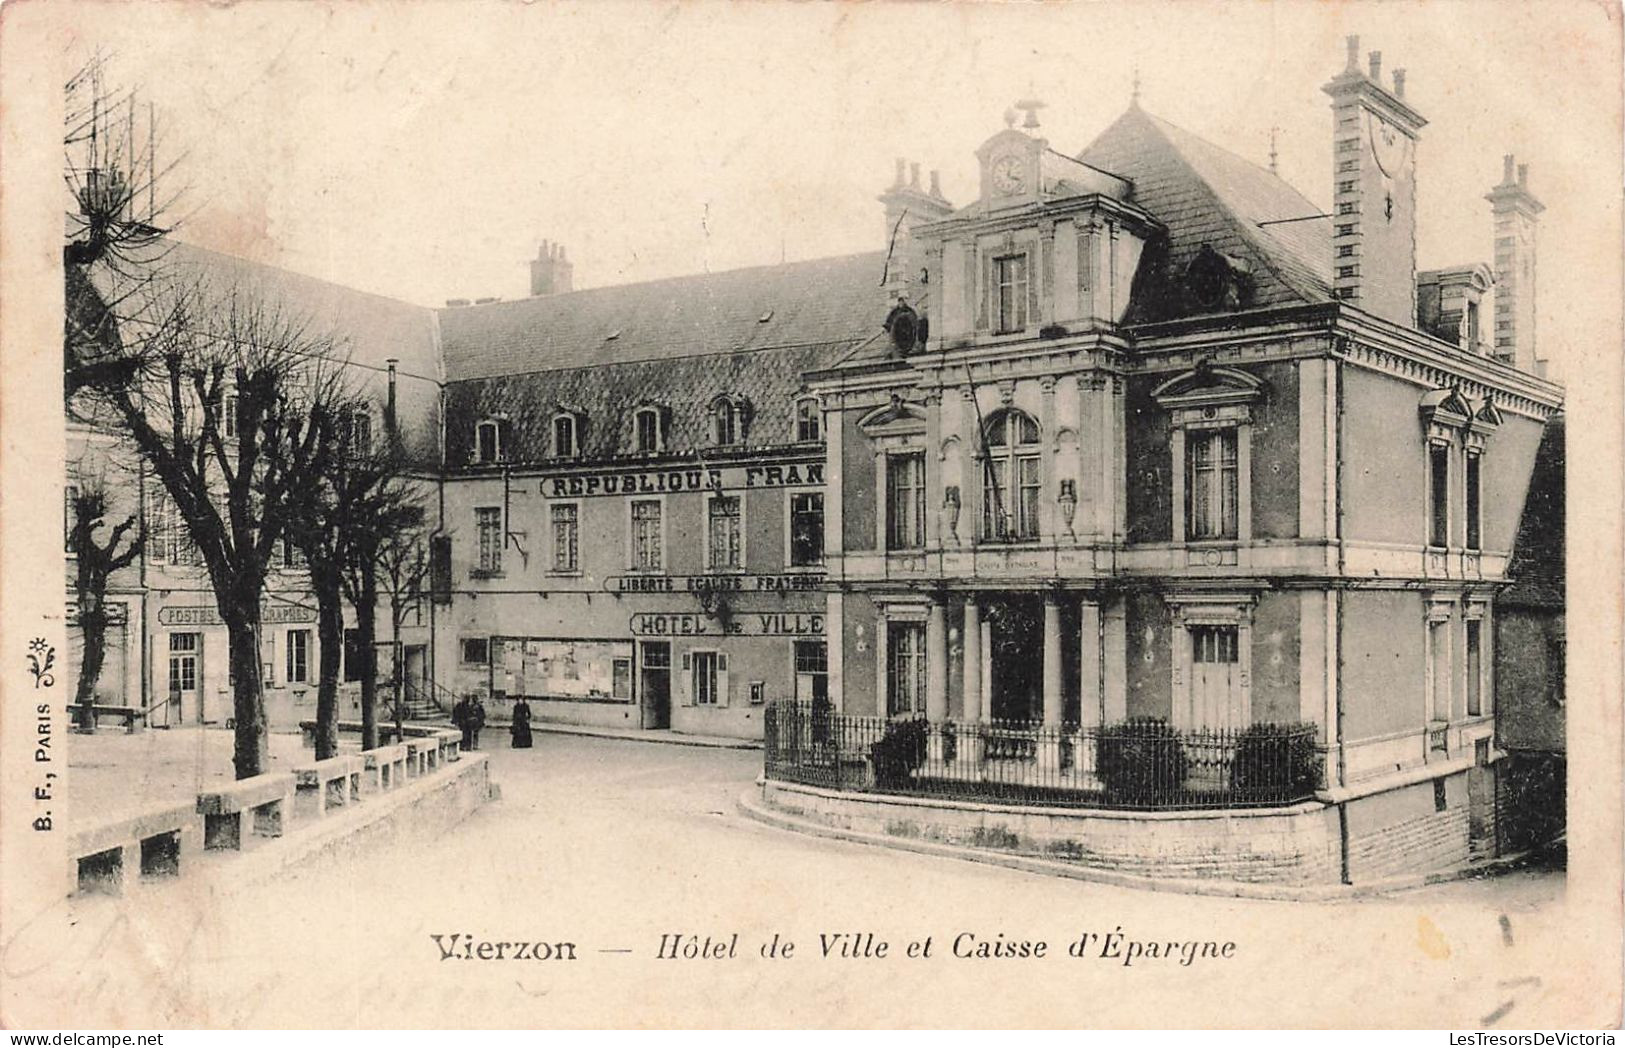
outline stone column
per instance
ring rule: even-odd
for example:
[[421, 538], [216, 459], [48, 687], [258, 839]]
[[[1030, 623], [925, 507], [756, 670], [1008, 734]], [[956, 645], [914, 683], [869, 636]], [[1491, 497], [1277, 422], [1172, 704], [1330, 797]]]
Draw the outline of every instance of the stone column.
[[1102, 681], [1101, 613], [1099, 603], [1091, 599], [1080, 604], [1080, 726], [1086, 729], [1099, 726], [1104, 719]]
[[934, 599], [928, 607], [926, 625], [926, 717], [934, 729], [928, 737], [928, 760], [939, 761], [943, 759], [940, 727], [947, 718], [947, 639], [945, 605], [940, 599]]
[[[1061, 725], [1063, 712], [1060, 607], [1058, 599], [1052, 595], [1046, 595], [1043, 602], [1043, 656], [1042, 681], [1043, 695], [1042, 726], [1049, 731], [1057, 732]], [[1043, 766], [1051, 768], [1059, 767], [1059, 744], [1056, 738], [1048, 738], [1040, 746], [1040, 760]]]
[[938, 550], [942, 545], [940, 531], [940, 506], [942, 498], [941, 457], [942, 401], [941, 394], [933, 392], [926, 397], [926, 445], [924, 458], [925, 510], [925, 547], [930, 550]]
[[979, 605], [973, 595], [963, 603], [963, 711], [959, 743], [960, 751], [959, 761], [978, 767], [982, 758], [980, 724], [986, 720], [982, 689], [982, 628]]
[[1040, 377], [1041, 401], [1040, 421], [1041, 429], [1041, 482], [1039, 515], [1040, 537], [1045, 542], [1057, 542], [1063, 526], [1060, 522], [1056, 498], [1059, 492], [1059, 481], [1056, 475], [1055, 435], [1058, 431], [1056, 400], [1057, 378], [1051, 374]]

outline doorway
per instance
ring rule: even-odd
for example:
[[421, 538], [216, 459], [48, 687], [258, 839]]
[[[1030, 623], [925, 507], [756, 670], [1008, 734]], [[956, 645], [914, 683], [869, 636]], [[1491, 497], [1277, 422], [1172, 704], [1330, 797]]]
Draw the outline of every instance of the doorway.
[[201, 635], [197, 633], [170, 633], [169, 638], [168, 667], [168, 684], [169, 708], [165, 722], [181, 724], [200, 724], [203, 719], [200, 687]]
[[986, 602], [983, 618], [984, 646], [989, 667], [987, 693], [991, 718], [997, 721], [1037, 722], [1042, 716], [1043, 664], [1043, 606], [1040, 597], [1007, 596]]
[[654, 729], [669, 729], [671, 722], [670, 687], [670, 642], [646, 642], [640, 644], [641, 678], [643, 699], [642, 712], [643, 727]]
[[1200, 625], [1189, 627], [1191, 657], [1190, 670], [1190, 708], [1180, 726], [1210, 729], [1239, 729], [1245, 726], [1246, 717], [1244, 709], [1239, 660], [1239, 629], [1230, 625]]

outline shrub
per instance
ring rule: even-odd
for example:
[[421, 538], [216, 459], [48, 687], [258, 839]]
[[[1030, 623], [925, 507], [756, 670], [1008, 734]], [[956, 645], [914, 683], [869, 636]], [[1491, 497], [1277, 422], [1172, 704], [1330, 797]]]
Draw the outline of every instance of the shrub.
[[1269, 800], [1288, 802], [1308, 797], [1321, 783], [1321, 761], [1312, 725], [1261, 723], [1248, 727], [1236, 741], [1230, 781], [1231, 790], [1239, 800]]
[[1181, 787], [1188, 770], [1188, 763], [1178, 731], [1161, 718], [1143, 717], [1100, 728], [1096, 738], [1096, 768], [1109, 796], [1124, 803], [1146, 805], [1169, 799], [1171, 794]]
[[925, 761], [927, 725], [924, 719], [894, 720], [887, 724], [883, 737], [871, 746], [870, 755], [877, 787], [884, 789], [906, 786], [909, 782], [911, 773]]

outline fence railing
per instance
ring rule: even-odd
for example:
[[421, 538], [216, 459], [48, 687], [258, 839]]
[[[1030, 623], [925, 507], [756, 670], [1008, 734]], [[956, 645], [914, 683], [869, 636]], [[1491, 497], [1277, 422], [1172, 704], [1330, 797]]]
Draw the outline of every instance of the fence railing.
[[1281, 806], [1310, 798], [1324, 783], [1325, 755], [1314, 724], [1260, 724], [1241, 729], [1176, 729], [1162, 720], [1144, 718], [1103, 726], [1041, 726], [1022, 722], [960, 723], [841, 715], [826, 705], [774, 701], [766, 707], [764, 723], [764, 772], [769, 778], [831, 788], [1014, 803], [1144, 810]]

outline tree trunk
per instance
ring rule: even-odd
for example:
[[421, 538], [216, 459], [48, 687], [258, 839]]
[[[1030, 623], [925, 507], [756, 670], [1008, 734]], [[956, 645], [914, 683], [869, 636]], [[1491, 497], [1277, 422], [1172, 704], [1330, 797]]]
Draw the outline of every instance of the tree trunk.
[[[83, 645], [83, 650], [74, 702], [80, 706], [94, 701], [94, 692], [105, 658], [107, 617], [98, 600], [87, 600], [81, 595], [78, 619]], [[94, 717], [89, 717], [89, 725], [94, 726]], [[94, 602], [95, 608], [90, 610]]]
[[363, 563], [360, 574], [362, 587], [355, 605], [358, 638], [357, 649], [362, 661], [361, 686], [361, 702], [363, 749], [371, 749], [378, 745], [377, 711], [376, 606], [376, 576], [369, 563]]
[[397, 668], [393, 676], [393, 703], [395, 727], [395, 742], [400, 744], [404, 740], [403, 727], [404, 714], [402, 708], [403, 699], [404, 669], [402, 665], [401, 626], [402, 614], [398, 597], [392, 590], [390, 600], [390, 615], [392, 634], [392, 645]]
[[266, 773], [269, 769], [268, 731], [263, 696], [259, 643], [259, 608], [256, 594], [250, 601], [234, 600], [227, 623], [230, 665], [233, 681], [235, 730], [233, 759], [236, 778], [243, 779]]
[[318, 603], [319, 677], [315, 741], [316, 759], [321, 760], [335, 756], [338, 751], [338, 694], [344, 643], [343, 608], [340, 583], [336, 575], [321, 571], [312, 564], [311, 577]]

